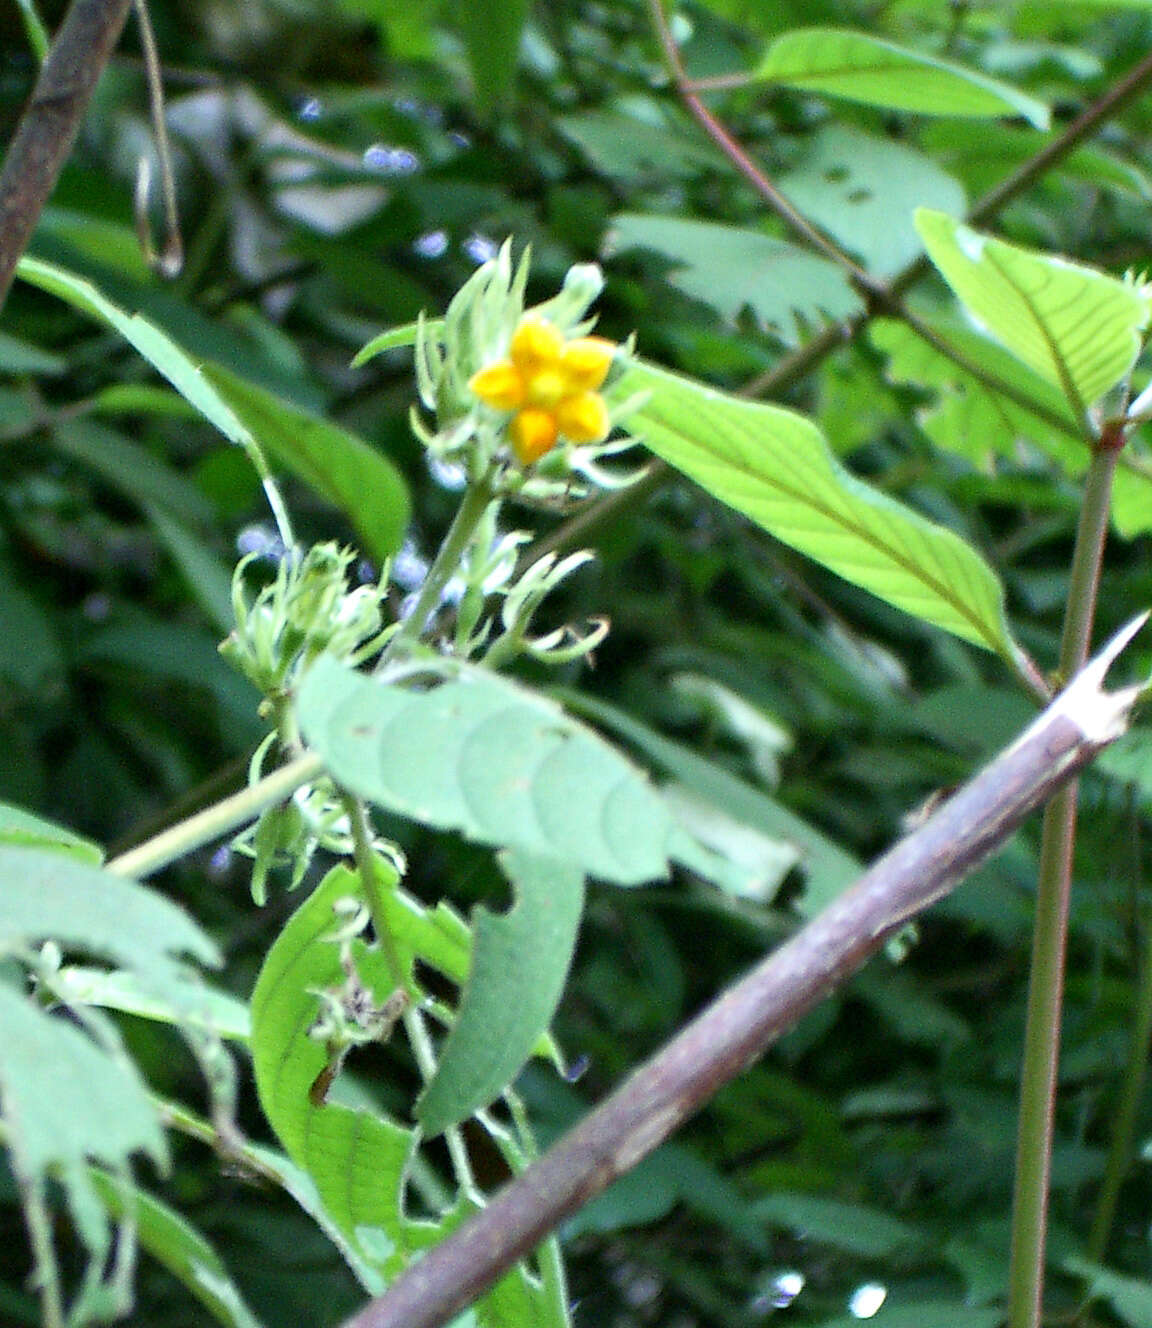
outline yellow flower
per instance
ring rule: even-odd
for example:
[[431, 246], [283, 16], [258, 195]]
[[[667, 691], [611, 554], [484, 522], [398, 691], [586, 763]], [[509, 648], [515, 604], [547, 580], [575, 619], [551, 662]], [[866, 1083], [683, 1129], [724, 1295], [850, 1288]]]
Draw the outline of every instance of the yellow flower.
[[594, 336], [565, 341], [559, 330], [546, 320], [529, 316], [522, 320], [512, 337], [507, 358], [479, 371], [470, 379], [469, 388], [489, 407], [514, 413], [509, 428], [513, 450], [521, 465], [531, 465], [553, 448], [561, 436], [578, 443], [602, 442], [611, 428], [608, 410], [598, 391], [606, 377], [616, 348], [613, 342]]

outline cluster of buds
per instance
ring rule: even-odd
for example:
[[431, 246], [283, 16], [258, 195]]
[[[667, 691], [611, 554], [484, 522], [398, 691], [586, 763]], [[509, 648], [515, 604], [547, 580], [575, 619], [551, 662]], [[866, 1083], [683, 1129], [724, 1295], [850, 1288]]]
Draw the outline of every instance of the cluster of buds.
[[232, 579], [232, 599], [236, 627], [220, 647], [221, 654], [243, 672], [266, 698], [265, 709], [290, 687], [302, 668], [324, 652], [356, 664], [380, 648], [394, 628], [384, 628], [381, 605], [382, 591], [380, 585], [350, 586], [350, 571], [356, 554], [331, 542], [311, 547], [302, 557], [292, 553], [279, 562], [275, 577], [249, 602], [245, 576], [256, 555], [240, 560]]
[[[233, 576], [232, 597], [236, 626], [220, 647], [221, 654], [250, 679], [263, 696], [260, 712], [272, 718], [275, 728], [257, 749], [250, 764], [249, 781], [254, 784], [264, 775], [264, 764], [274, 751], [296, 749], [298, 742], [290, 697], [303, 670], [323, 652], [357, 665], [378, 652], [398, 629], [395, 623], [385, 625], [382, 603], [383, 584], [351, 586], [354, 551], [326, 542], [299, 554], [293, 550], [279, 562], [274, 578], [250, 598], [245, 578], [256, 554], [240, 561]], [[322, 779], [301, 788], [286, 802], [267, 808], [256, 821], [233, 838], [232, 849], [254, 859], [250, 890], [256, 903], [265, 903], [269, 872], [287, 867], [290, 890], [299, 886], [319, 848], [342, 856], [353, 852], [353, 835], [344, 804], [330, 780]], [[387, 852], [392, 847], [381, 840], [375, 847]]]

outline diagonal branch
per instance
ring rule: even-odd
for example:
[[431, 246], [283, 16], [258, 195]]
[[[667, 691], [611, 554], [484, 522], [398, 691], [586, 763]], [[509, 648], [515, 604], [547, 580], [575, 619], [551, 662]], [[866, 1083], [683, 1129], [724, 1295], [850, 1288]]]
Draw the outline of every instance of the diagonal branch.
[[437, 1328], [479, 1295], [515, 1261], [529, 1253], [556, 1226], [644, 1158], [823, 997], [858, 969], [886, 938], [957, 883], [1008, 837], [1018, 824], [1126, 728], [1139, 686], [1105, 694], [1101, 684], [1112, 661], [1146, 620], [1146, 614], [1122, 631], [1012, 746], [893, 849], [832, 904], [713, 1003], [546, 1154], [496, 1196], [488, 1207], [413, 1264], [386, 1293], [344, 1324], [344, 1328]]
[[71, 148], [93, 91], [119, 37], [131, 0], [73, 0], [43, 65], [27, 107], [6, 154], [0, 181], [0, 309], [4, 304], [14, 276], [16, 264], [24, 252]]

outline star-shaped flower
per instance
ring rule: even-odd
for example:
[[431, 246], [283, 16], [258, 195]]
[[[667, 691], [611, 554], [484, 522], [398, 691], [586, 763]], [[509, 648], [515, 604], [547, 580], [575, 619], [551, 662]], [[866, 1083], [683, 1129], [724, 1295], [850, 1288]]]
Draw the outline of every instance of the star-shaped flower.
[[606, 378], [617, 346], [604, 338], [586, 337], [565, 341], [561, 332], [545, 319], [529, 316], [522, 320], [512, 337], [507, 358], [478, 371], [470, 380], [470, 389], [489, 407], [514, 413], [508, 429], [514, 453], [522, 466], [533, 464], [553, 448], [561, 436], [577, 443], [597, 443], [607, 437], [611, 427], [608, 409], [598, 390]]

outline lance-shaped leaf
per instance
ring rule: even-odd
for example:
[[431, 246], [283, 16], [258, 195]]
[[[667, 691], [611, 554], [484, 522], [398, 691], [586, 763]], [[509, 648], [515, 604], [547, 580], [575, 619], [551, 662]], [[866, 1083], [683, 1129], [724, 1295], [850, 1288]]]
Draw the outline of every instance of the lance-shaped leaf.
[[[251, 1001], [251, 1042], [256, 1087], [263, 1111], [290, 1157], [310, 1174], [325, 1206], [338, 1226], [358, 1244], [361, 1255], [391, 1274], [403, 1266], [409, 1252], [426, 1244], [436, 1228], [426, 1225], [423, 1233], [403, 1215], [404, 1177], [414, 1132], [393, 1122], [334, 1103], [314, 1104], [309, 1093], [330, 1060], [323, 1042], [307, 1036], [321, 1010], [319, 992], [339, 989], [344, 982], [338, 945], [331, 940], [339, 925], [333, 906], [343, 897], [359, 898], [355, 877], [342, 868], [331, 872], [287, 924], [265, 958]], [[382, 1003], [391, 993], [394, 981], [379, 952], [358, 943], [352, 952], [361, 983]], [[384, 1259], [365, 1231], [381, 1231], [392, 1245], [392, 1254]]]
[[410, 516], [406, 485], [391, 461], [358, 436], [318, 416], [302, 410], [217, 365], [207, 365], [202, 371], [243, 423], [247, 425], [269, 455], [350, 517], [366, 553], [381, 560], [399, 549]]
[[81, 861], [96, 865], [103, 860], [103, 850], [99, 845], [54, 822], [48, 821], [14, 805], [0, 802], [0, 845], [46, 848], [73, 856]]
[[773, 41], [753, 77], [877, 106], [936, 115], [975, 117], [1022, 116], [1039, 129], [1048, 128], [1049, 108], [1010, 85], [955, 64], [854, 31], [836, 29], [812, 28], [792, 30]]
[[1136, 286], [1056, 256], [1027, 250], [984, 235], [941, 213], [921, 208], [915, 221], [932, 261], [967, 308], [1012, 353], [1062, 391], [1078, 417], [1130, 372], [1140, 348], [1142, 331], [1149, 319], [1149, 301]]
[[298, 712], [302, 730], [339, 784], [371, 801], [431, 826], [457, 830], [480, 843], [512, 848], [575, 865], [584, 872], [625, 886], [665, 875], [671, 821], [664, 804], [638, 770], [605, 741], [568, 716], [555, 703], [481, 669], [467, 669], [428, 691], [406, 689], [360, 674], [329, 657], [322, 657], [310, 669], [299, 689]]
[[398, 549], [407, 520], [407, 493], [402, 479], [389, 461], [355, 436], [291, 406], [259, 388], [220, 369], [211, 370], [220, 380], [214, 383], [206, 369], [159, 326], [111, 302], [95, 284], [63, 268], [33, 258], [23, 258], [17, 268], [19, 276], [117, 331], [203, 416], [233, 442], [258, 455], [268, 432], [268, 449], [279, 462], [347, 512], [364, 539], [366, 549], [378, 558]]
[[[262, 1108], [292, 1161], [307, 1171], [327, 1215], [348, 1239], [355, 1255], [389, 1279], [422, 1251], [439, 1241], [473, 1209], [463, 1197], [437, 1221], [411, 1219], [405, 1211], [404, 1197], [415, 1132], [373, 1112], [313, 1099], [314, 1085], [330, 1061], [324, 1043], [308, 1035], [321, 1009], [320, 992], [338, 990], [348, 981], [334, 935], [344, 920], [333, 909], [342, 898], [360, 896], [358, 877], [343, 866], [330, 872], [289, 921], [266, 956], [252, 998], [251, 1042], [256, 1086]], [[458, 972], [467, 964], [467, 930], [461, 920], [444, 907], [428, 911], [397, 889], [395, 873], [379, 862], [378, 880], [390, 933], [403, 973], [393, 974], [380, 948], [353, 941], [349, 952], [360, 982], [381, 1002], [392, 992], [398, 976], [419, 1000], [423, 994], [414, 984], [413, 964], [417, 956], [440, 970]], [[504, 1277], [475, 1307], [477, 1323], [487, 1328], [522, 1322], [532, 1328], [558, 1328], [566, 1323], [565, 1307], [549, 1286], [536, 1283], [519, 1267]]]
[[89, 1178], [99, 1198], [114, 1218], [129, 1216], [134, 1220], [140, 1245], [171, 1272], [208, 1311], [217, 1322], [229, 1328], [260, 1328], [259, 1321], [245, 1303], [227, 1268], [209, 1242], [175, 1210], [152, 1195], [97, 1168], [90, 1168]]
[[566, 982], [583, 906], [583, 874], [571, 864], [508, 850], [499, 859], [516, 892], [509, 912], [498, 916], [481, 907], [475, 913], [473, 961], [455, 1023], [443, 1048], [436, 1073], [416, 1112], [427, 1135], [436, 1135], [490, 1104], [520, 1071], [550, 1023]]
[[961, 538], [855, 478], [834, 459], [820, 431], [808, 419], [784, 408], [738, 399], [647, 365], [633, 366], [613, 390], [621, 399], [646, 390], [650, 398], [629, 416], [629, 427], [659, 456], [777, 537], [854, 583], [912, 615], [1013, 660], [1017, 657], [1004, 617], [1002, 588], [992, 569]]

